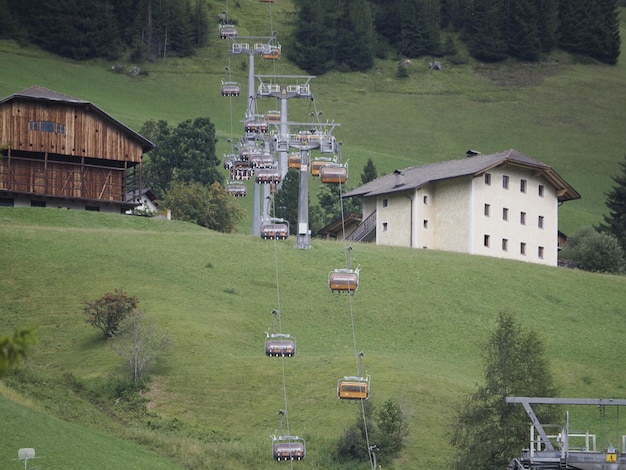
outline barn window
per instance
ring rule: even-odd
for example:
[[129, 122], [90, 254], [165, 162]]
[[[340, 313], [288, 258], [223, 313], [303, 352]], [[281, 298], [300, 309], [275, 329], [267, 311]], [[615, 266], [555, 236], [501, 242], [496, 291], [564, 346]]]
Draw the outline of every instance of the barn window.
[[55, 123], [54, 123], [50, 121], [41, 121], [41, 131], [44, 132], [54, 132], [55, 128]]
[[64, 124], [52, 122], [53, 121], [30, 121], [28, 125], [29, 131], [37, 131], [53, 133], [60, 134], [65, 134], [66, 128]]

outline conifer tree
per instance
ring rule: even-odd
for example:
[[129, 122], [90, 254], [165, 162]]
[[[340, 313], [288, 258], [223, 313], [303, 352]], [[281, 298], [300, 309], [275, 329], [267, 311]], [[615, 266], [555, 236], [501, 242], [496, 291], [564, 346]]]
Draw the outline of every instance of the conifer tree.
[[362, 185], [377, 178], [378, 177], [377, 170], [373, 161], [370, 157], [368, 159], [361, 175], [361, 179]]
[[536, 15], [536, 8], [533, 0], [512, 0], [507, 2], [509, 6], [507, 14], [507, 37], [508, 49], [511, 55], [520, 59], [534, 61], [538, 60], [541, 48], [540, 39], [538, 29], [538, 19]]
[[535, 7], [538, 33], [542, 52], [548, 52], [556, 48], [558, 41], [558, 0], [535, 0]]
[[621, 247], [626, 253], [626, 155], [624, 161], [619, 163], [622, 171], [620, 174], [613, 176], [613, 180], [616, 184], [607, 194], [606, 206], [609, 210], [609, 214], [603, 216], [604, 223], [599, 225], [598, 230], [611, 234], [616, 237]]
[[470, 52], [472, 56], [478, 59], [488, 61], [499, 61], [507, 58], [507, 46], [502, 25], [506, 24], [506, 18], [503, 4], [501, 0], [475, 0], [469, 8], [468, 17], [463, 36]]

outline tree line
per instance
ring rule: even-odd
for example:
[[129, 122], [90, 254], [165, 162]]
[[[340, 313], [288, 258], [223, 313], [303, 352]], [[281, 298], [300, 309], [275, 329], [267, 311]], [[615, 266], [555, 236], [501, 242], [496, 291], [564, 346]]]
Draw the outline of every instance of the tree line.
[[[294, 0], [293, 32], [287, 56], [306, 72], [319, 75], [331, 70], [366, 71], [373, 67], [375, 58], [435, 56], [461, 60], [459, 41], [472, 57], [485, 61], [500, 61], [510, 57], [533, 62], [557, 48], [615, 65], [620, 53], [618, 5], [624, 5], [624, 0], [583, 0], [572, 2], [553, 0]], [[113, 60], [128, 52], [134, 61], [153, 60], [170, 55], [189, 56], [197, 49], [207, 45], [210, 30], [207, 0], [57, 0], [53, 2], [42, 0], [0, 0], [0, 37], [33, 43], [55, 54], [79, 60], [101, 57]]]
[[364, 71], [372, 68], [375, 58], [386, 58], [392, 55], [406, 58], [456, 56], [458, 51], [457, 41], [461, 41], [471, 56], [479, 60], [494, 62], [511, 57], [527, 61], [537, 61], [545, 54], [558, 48], [573, 53], [591, 57], [606, 64], [615, 64], [619, 58], [620, 46], [618, 0], [582, 0], [575, 2], [561, 2], [553, 0], [294, 0], [297, 10], [294, 31], [294, 46], [288, 52], [288, 57], [309, 73], [322, 74], [332, 69], [351, 71]]
[[52, 2], [45, 0], [0, 0], [0, 38], [13, 39], [23, 43], [32, 43], [52, 53], [78, 60], [97, 58], [116, 59], [129, 50], [134, 61], [153, 60], [167, 55], [190, 56], [196, 48], [205, 46], [208, 40], [209, 20], [206, 2], [201, 0], [58, 0]]

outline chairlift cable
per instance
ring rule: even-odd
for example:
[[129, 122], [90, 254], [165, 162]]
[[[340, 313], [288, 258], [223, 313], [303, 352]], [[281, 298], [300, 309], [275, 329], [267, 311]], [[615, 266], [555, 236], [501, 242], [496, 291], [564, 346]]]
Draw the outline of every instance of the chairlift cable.
[[[346, 243], [345, 224], [345, 215], [343, 201], [343, 184], [339, 182], [339, 195], [341, 215], [342, 232], [342, 236], [344, 247], [344, 254], [346, 266], [350, 270], [352, 266], [352, 258], [351, 247], [348, 247]], [[354, 352], [357, 370], [357, 376], [364, 377], [362, 362], [362, 355], [358, 351], [357, 346], [356, 331], [354, 315], [352, 299], [352, 295], [348, 295], [353, 341]], [[366, 445], [371, 468], [375, 470], [375, 465], [370, 448], [369, 433], [367, 424], [367, 420], [365, 408], [365, 400], [361, 399], [360, 402]], [[348, 252], [350, 252], [350, 259], [348, 259]], [[340, 158], [341, 156], [341, 150], [339, 149]]]
[[[282, 320], [281, 309], [279, 265], [278, 246], [278, 239], [274, 238], [275, 275], [277, 294], [277, 306], [278, 328], [279, 334], [282, 334]], [[282, 374], [283, 392], [285, 416], [285, 420], [287, 431], [287, 435], [291, 436], [288, 409], [288, 405], [287, 384], [285, 368], [285, 356], [281, 355], [281, 368]], [[271, 204], [271, 210], [269, 212], [273, 218], [275, 214], [274, 198], [272, 196], [269, 201]], [[293, 466], [293, 460], [291, 464]]]

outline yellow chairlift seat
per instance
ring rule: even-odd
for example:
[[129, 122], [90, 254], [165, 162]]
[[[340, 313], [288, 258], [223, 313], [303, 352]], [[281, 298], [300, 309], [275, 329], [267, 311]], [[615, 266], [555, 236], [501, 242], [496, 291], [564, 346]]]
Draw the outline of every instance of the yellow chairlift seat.
[[271, 122], [280, 122], [281, 116], [281, 115], [280, 111], [274, 110], [265, 113], [265, 120]]
[[346, 376], [338, 380], [337, 390], [337, 394], [340, 399], [356, 400], [358, 399], [367, 400], [369, 397], [369, 376], [367, 377]]
[[273, 59], [275, 60], [280, 59], [281, 55], [281, 46], [271, 46], [269, 51], [263, 51], [261, 54], [262, 59]]
[[313, 176], [319, 176], [321, 168], [326, 166], [332, 164], [332, 161], [327, 159], [316, 159], [311, 162], [310, 167], [310, 174]]
[[358, 289], [359, 281], [359, 277], [358, 270], [342, 269], [337, 269], [330, 272], [328, 276], [328, 284], [332, 292], [347, 292], [352, 293]]
[[301, 168], [301, 154], [299, 153], [293, 153], [288, 155], [288, 168], [299, 169]]

